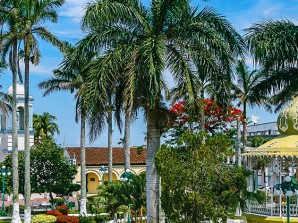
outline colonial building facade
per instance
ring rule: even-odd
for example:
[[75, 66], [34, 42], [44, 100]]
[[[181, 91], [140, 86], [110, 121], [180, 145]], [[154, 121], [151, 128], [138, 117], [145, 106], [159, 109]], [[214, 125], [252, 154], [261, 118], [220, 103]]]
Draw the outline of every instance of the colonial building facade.
[[[87, 190], [88, 195], [98, 194], [98, 188], [103, 182], [108, 180], [108, 173], [103, 171], [103, 166], [107, 171], [108, 163], [108, 148], [104, 147], [86, 147], [86, 168]], [[146, 171], [146, 148], [140, 149], [132, 146], [130, 153], [131, 166], [130, 171], [134, 174], [139, 174]], [[124, 149], [121, 147], [113, 147], [113, 154], [112, 158], [113, 162], [112, 179], [115, 180], [119, 180], [121, 175], [125, 172], [124, 165]], [[75, 183], [80, 184], [81, 180], [81, 176], [80, 147], [65, 147], [65, 154], [69, 161], [78, 166], [78, 170], [75, 179]]]

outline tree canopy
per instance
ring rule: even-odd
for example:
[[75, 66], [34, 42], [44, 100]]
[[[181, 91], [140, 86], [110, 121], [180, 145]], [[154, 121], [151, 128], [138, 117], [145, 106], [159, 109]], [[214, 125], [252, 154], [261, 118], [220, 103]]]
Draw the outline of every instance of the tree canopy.
[[[76, 166], [69, 164], [63, 152], [63, 148], [59, 147], [53, 140], [49, 138], [44, 140], [32, 147], [30, 156], [31, 162], [31, 170], [30, 168], [31, 177], [32, 193], [42, 193], [46, 192], [50, 193], [50, 197], [53, 198], [52, 193], [62, 196], [68, 195], [70, 192], [79, 190], [80, 186], [72, 184], [72, 180], [76, 173], [77, 173]], [[23, 194], [24, 192], [24, 156], [22, 151], [20, 151], [19, 154], [20, 183], [20, 193]], [[8, 155], [2, 164], [11, 170], [12, 162], [12, 156]], [[10, 176], [6, 182], [9, 193], [11, 191], [12, 177]]]
[[232, 142], [228, 136], [223, 134], [217, 134], [213, 136], [209, 136], [203, 133], [195, 133], [187, 130], [182, 136], [177, 139], [175, 146], [163, 145], [155, 158], [158, 173], [161, 177], [162, 188], [161, 199], [161, 204], [166, 216], [170, 222], [181, 222], [182, 218], [184, 223], [207, 221], [212, 221], [217, 222], [221, 219], [225, 220], [230, 214], [235, 212], [240, 203], [243, 208], [244, 202], [243, 197], [241, 197], [242, 192], [246, 190], [246, 181], [247, 173], [241, 168], [235, 165], [226, 165], [226, 158], [232, 151]]

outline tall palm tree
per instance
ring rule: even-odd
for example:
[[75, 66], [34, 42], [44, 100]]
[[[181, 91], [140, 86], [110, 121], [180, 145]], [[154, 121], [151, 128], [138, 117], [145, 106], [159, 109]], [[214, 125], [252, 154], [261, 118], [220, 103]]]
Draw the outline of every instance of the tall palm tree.
[[55, 122], [57, 119], [56, 117], [52, 115], [47, 112], [42, 113], [41, 115], [33, 114], [33, 127], [35, 131], [34, 137], [36, 142], [39, 142], [40, 139], [43, 139], [47, 137], [53, 137], [55, 133], [60, 134], [59, 127], [57, 123]]
[[38, 46], [37, 36], [50, 43], [55, 46], [61, 47], [63, 46], [59, 40], [44, 27], [40, 25], [46, 22], [51, 22], [56, 23], [58, 15], [57, 14], [56, 9], [60, 7], [64, 4], [64, 0], [28, 0], [22, 2], [22, 8], [21, 13], [18, 17], [22, 20], [21, 23], [24, 28], [24, 36], [22, 37], [24, 42], [24, 55], [25, 73], [24, 71], [25, 79], [24, 85], [25, 89], [25, 104], [24, 108], [25, 118], [25, 151], [24, 149], [25, 162], [25, 223], [29, 223], [31, 219], [31, 195], [30, 172], [30, 156], [29, 113], [29, 85], [30, 63], [31, 61], [36, 66], [39, 62], [40, 56], [40, 52]]
[[[75, 57], [74, 52], [75, 48], [67, 44], [67, 52], [64, 56], [64, 58], [58, 69], [54, 70], [53, 77], [44, 81], [39, 84], [39, 87], [45, 90], [44, 95], [45, 96], [55, 91], [68, 91], [71, 93], [75, 93], [76, 103], [76, 122], [80, 116], [80, 135], [81, 161], [81, 191], [80, 210], [80, 214], [83, 216], [87, 215], [86, 200], [87, 202], [86, 187], [86, 169], [85, 148], [86, 122], [87, 120], [92, 128], [96, 123], [104, 124], [105, 123], [99, 118], [103, 117], [99, 115], [95, 116], [94, 114], [94, 119], [91, 121], [88, 120], [88, 110], [84, 99], [82, 96], [81, 92], [83, 92], [85, 88], [84, 82], [84, 76], [85, 68], [90, 57]], [[101, 125], [95, 127], [95, 129], [101, 132]], [[79, 60], [76, 58], [82, 58]], [[93, 130], [89, 130], [92, 132]]]
[[244, 115], [243, 124], [243, 137], [245, 146], [247, 141], [246, 130], [247, 110], [247, 106], [264, 106], [268, 110], [270, 110], [270, 106], [266, 100], [266, 96], [259, 94], [258, 90], [256, 86], [265, 79], [263, 73], [256, 70], [249, 71], [248, 67], [243, 60], [238, 60], [236, 67], [236, 83], [232, 87], [233, 92], [232, 93], [233, 98], [238, 100], [237, 107], [243, 106], [243, 117]]
[[135, 102], [138, 98], [143, 97], [145, 102], [142, 106], [145, 112], [147, 123], [147, 150], [146, 173], [147, 213], [147, 222], [154, 223], [159, 221], [159, 182], [154, 163], [154, 157], [160, 145], [161, 125], [161, 118], [160, 103], [162, 99], [162, 93], [166, 87], [164, 80], [164, 72], [166, 68], [170, 70], [176, 83], [183, 81], [187, 82], [187, 89], [190, 100], [195, 101], [198, 93], [194, 87], [194, 64], [212, 74], [215, 81], [219, 82], [223, 76], [230, 75], [234, 55], [242, 51], [241, 38], [226, 19], [210, 8], [205, 8], [201, 11], [191, 6], [188, 0], [152, 0], [148, 9], [139, 0], [99, 0], [87, 5], [85, 14], [82, 21], [83, 27], [88, 33], [84, 39], [80, 41], [79, 47], [81, 48], [82, 54], [92, 52], [98, 53], [94, 60], [98, 68], [89, 74], [85, 93], [91, 101], [96, 101], [99, 95], [107, 94], [108, 90], [117, 80], [119, 73], [125, 76], [126, 83], [125, 100]]
[[1, 11], [0, 16], [0, 24], [7, 25], [7, 31], [2, 34], [1, 38], [2, 58], [9, 54], [9, 64], [12, 71], [12, 84], [13, 88], [11, 105], [12, 107], [12, 166], [13, 188], [13, 206], [12, 223], [21, 223], [20, 213], [19, 208], [19, 183], [18, 160], [18, 143], [17, 120], [17, 112], [16, 101], [17, 103], [16, 94], [17, 80], [19, 72], [18, 59], [18, 44], [20, 37], [21, 29], [18, 16], [21, 9], [21, 0], [0, 0], [0, 7]]
[[297, 87], [298, 79], [297, 55], [298, 53], [298, 26], [288, 20], [282, 20], [278, 21], [270, 20], [265, 20], [251, 26], [251, 27], [247, 29], [245, 37], [247, 44], [256, 64], [260, 65], [260, 69], [264, 74], [266, 78], [255, 86], [256, 90], [258, 90], [258, 94], [267, 94], [268, 98], [272, 96], [271, 102], [276, 106], [276, 111], [280, 109], [285, 103], [292, 99], [292, 97], [298, 95]]

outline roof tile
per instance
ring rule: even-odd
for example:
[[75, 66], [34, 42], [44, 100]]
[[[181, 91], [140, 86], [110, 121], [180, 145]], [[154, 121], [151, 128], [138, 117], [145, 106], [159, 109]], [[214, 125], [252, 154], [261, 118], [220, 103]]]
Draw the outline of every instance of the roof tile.
[[[108, 148], [106, 147], [86, 147], [86, 165], [103, 165], [108, 164]], [[146, 164], [146, 153], [147, 149], [145, 148], [142, 149], [140, 155], [138, 152], [137, 147], [133, 147], [130, 149], [131, 163], [132, 164]], [[113, 147], [113, 164], [124, 164], [124, 149], [121, 147]], [[66, 149], [72, 159], [74, 156], [76, 159], [76, 163], [80, 165], [80, 147], [66, 147]]]

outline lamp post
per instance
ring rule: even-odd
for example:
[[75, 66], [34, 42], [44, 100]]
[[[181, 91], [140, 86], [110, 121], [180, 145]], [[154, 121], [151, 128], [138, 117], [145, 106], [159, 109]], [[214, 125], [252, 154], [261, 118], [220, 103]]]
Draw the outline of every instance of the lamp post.
[[2, 181], [2, 205], [1, 216], [5, 216], [5, 206], [4, 202], [5, 186], [5, 177], [10, 175], [11, 173], [9, 169], [8, 169], [3, 165], [1, 169]]
[[295, 192], [295, 195], [298, 195], [298, 188], [296, 183], [296, 179], [290, 176], [286, 176], [284, 180], [285, 181], [280, 184], [276, 184], [274, 187], [276, 190], [276, 194], [281, 194], [281, 192], [286, 195], [287, 199], [287, 223], [290, 223], [290, 198]]
[[[120, 177], [120, 181], [126, 182], [130, 182], [132, 179], [132, 174], [130, 170], [128, 168]], [[127, 223], [131, 223], [130, 214], [130, 204], [128, 204], [128, 210]]]
[[102, 186], [104, 183], [104, 174], [107, 173], [107, 168], [104, 166], [103, 166], [98, 170], [101, 172], [102, 176]]

